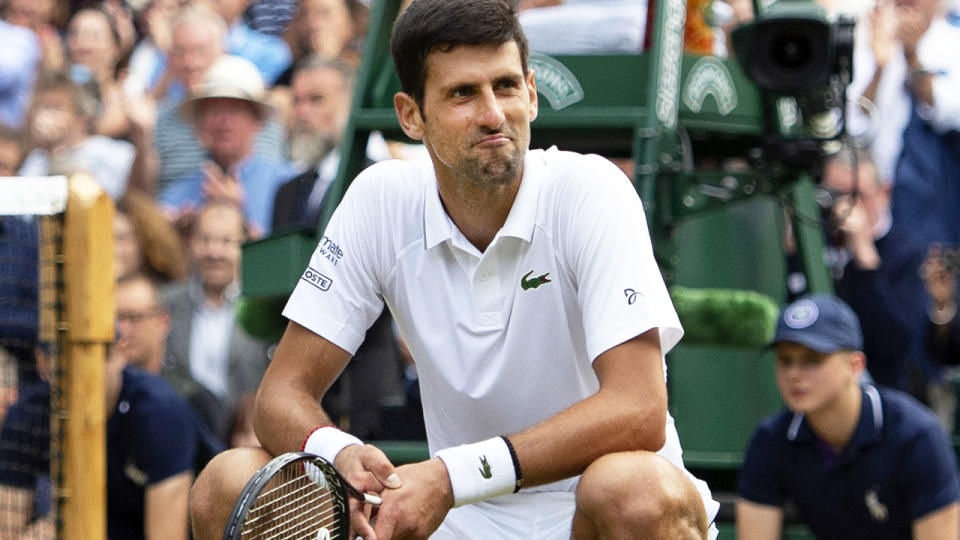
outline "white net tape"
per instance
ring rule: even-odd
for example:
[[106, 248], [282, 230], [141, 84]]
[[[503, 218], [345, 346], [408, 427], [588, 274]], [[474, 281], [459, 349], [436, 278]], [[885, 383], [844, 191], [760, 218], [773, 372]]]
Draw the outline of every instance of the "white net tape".
[[0, 177], [0, 215], [51, 215], [63, 212], [66, 206], [68, 197], [68, 182], [66, 176], [50, 176], [48, 177]]

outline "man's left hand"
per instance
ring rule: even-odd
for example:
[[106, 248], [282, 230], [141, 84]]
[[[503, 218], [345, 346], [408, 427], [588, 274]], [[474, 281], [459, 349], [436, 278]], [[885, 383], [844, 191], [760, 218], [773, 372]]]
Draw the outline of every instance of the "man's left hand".
[[438, 528], [453, 505], [453, 493], [446, 467], [439, 457], [423, 462], [398, 467], [397, 472], [402, 481], [402, 487], [398, 489], [385, 490], [381, 493], [383, 502], [378, 511], [375, 528], [376, 539], [426, 539]]

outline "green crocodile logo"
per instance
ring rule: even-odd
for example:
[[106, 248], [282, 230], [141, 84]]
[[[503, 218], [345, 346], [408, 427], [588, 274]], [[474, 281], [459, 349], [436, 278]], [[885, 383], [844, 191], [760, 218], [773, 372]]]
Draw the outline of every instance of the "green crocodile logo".
[[533, 278], [529, 278], [535, 270], [531, 270], [521, 278], [521, 288], [524, 290], [535, 289], [541, 285], [552, 281], [548, 278], [549, 272]]
[[489, 464], [485, 455], [480, 457], [480, 460], [482, 467], [478, 468], [479, 471], [482, 477], [486, 479], [490, 479], [492, 477], [492, 473], [491, 468]]

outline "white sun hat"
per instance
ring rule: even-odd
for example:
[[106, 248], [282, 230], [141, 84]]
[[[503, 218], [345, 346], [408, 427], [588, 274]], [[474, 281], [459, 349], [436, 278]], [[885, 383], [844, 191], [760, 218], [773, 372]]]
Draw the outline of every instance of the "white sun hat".
[[262, 76], [254, 64], [243, 57], [224, 54], [219, 57], [204, 74], [200, 82], [192, 88], [188, 97], [180, 106], [180, 114], [190, 121], [196, 121], [198, 114], [197, 105], [204, 100], [216, 98], [224, 98], [241, 100], [254, 104], [261, 119], [265, 119], [273, 113], [273, 108], [265, 101], [267, 93]]

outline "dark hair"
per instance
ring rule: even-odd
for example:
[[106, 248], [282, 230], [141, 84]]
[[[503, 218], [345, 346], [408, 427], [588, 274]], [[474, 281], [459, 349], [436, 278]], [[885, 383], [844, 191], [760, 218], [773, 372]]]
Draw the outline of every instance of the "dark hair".
[[154, 276], [148, 273], [140, 272], [134, 272], [129, 274], [117, 277], [115, 283], [115, 287], [119, 288], [119, 286], [139, 282], [147, 284], [150, 289], [150, 294], [151, 300], [154, 305], [154, 309], [164, 313], [169, 313], [168, 308], [163, 299], [162, 286], [161, 282]]
[[435, 49], [447, 51], [458, 45], [474, 45], [499, 44], [515, 41], [519, 49], [524, 75], [528, 70], [529, 46], [517, 17], [517, 13], [511, 0], [414, 0], [398, 18], [394, 25], [391, 43], [391, 51], [403, 91], [411, 96], [422, 108], [426, 76], [426, 59], [429, 53]]
[[341, 58], [329, 58], [323, 57], [315, 53], [312, 53], [296, 63], [294, 69], [294, 77], [297, 73], [318, 70], [331, 70], [337, 72], [341, 77], [347, 90], [352, 90], [356, 77], [356, 71], [353, 66]]
[[67, 23], [67, 27], [77, 15], [82, 12], [89, 12], [101, 15], [106, 20], [110, 32], [118, 51], [118, 55], [121, 55], [123, 46], [121, 37], [115, 17], [104, 8], [102, 2], [87, 2], [82, 5], [71, 14]]

